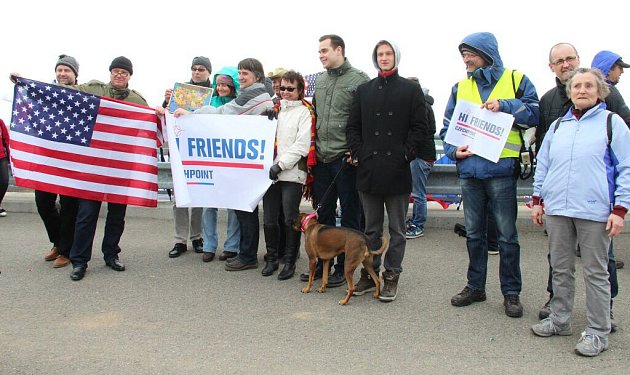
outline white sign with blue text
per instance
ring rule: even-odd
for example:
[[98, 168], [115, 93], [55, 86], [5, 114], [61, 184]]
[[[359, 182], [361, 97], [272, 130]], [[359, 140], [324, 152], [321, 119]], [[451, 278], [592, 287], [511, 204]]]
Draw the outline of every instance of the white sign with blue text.
[[458, 99], [444, 141], [449, 144], [456, 146], [460, 146], [469, 145], [468, 150], [479, 156], [496, 163], [499, 159], [502, 151], [505, 145], [513, 123], [515, 118], [510, 114], [482, 109], [480, 105], [463, 100]]
[[254, 116], [191, 114], [176, 118], [167, 112], [166, 119], [170, 160], [177, 207], [203, 207], [228, 208], [251, 212], [255, 209], [272, 182], [269, 178], [269, 169], [273, 163], [276, 122], [268, 120], [266, 116]]

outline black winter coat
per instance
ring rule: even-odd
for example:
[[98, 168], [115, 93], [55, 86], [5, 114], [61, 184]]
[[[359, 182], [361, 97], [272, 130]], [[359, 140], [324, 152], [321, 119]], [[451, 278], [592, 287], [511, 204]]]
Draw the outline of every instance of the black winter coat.
[[[564, 116], [573, 104], [566, 93], [566, 85], [562, 83], [556, 77], [556, 86], [545, 93], [539, 101], [540, 115], [540, 122], [536, 129], [536, 151], [540, 148], [545, 135], [550, 126], [560, 117]], [[610, 93], [605, 101], [607, 109], [620, 115], [626, 124], [630, 127], [630, 110], [625, 103], [623, 98], [618, 90], [615, 86], [610, 86]]]
[[354, 159], [358, 159], [357, 178], [357, 189], [364, 193], [389, 195], [410, 193], [412, 187], [409, 163], [415, 158], [421, 148], [422, 140], [429, 136], [430, 131], [427, 121], [424, 96], [418, 83], [399, 76], [397, 72], [388, 77], [380, 76], [358, 87], [353, 102], [346, 130], [347, 140]]

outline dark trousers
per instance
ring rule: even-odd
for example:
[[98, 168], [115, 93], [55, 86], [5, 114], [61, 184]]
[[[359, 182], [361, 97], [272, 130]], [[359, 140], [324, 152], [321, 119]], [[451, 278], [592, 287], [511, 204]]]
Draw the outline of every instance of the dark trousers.
[[1, 159], [0, 160], [0, 207], [2, 202], [7, 190], [8, 190], [9, 177], [8, 168], [8, 158], [6, 157]]
[[35, 193], [35, 198], [37, 209], [46, 229], [50, 242], [56, 246], [59, 254], [68, 257], [73, 243], [76, 218], [80, 199], [63, 195], [59, 195], [60, 209], [57, 208], [57, 194], [36, 190]]
[[[314, 181], [313, 184], [313, 195], [316, 204], [321, 205], [318, 211], [318, 221], [322, 224], [332, 226], [336, 225], [335, 211], [337, 200], [340, 200], [341, 210], [341, 226], [359, 230], [361, 230], [361, 205], [356, 185], [356, 168], [347, 164], [343, 157], [329, 163], [318, 162], [313, 168]], [[335, 268], [343, 273], [344, 265], [344, 254], [337, 256], [337, 264]], [[333, 184], [333, 181], [338, 173], [339, 174]], [[329, 187], [328, 194], [324, 197]]]
[[[277, 239], [276, 243], [271, 243], [270, 238], [265, 238], [266, 245], [268, 252], [272, 249], [272, 254], [266, 254], [265, 259], [271, 261], [279, 260], [284, 254], [284, 249], [280, 255], [280, 245], [282, 240], [283, 248], [286, 241], [286, 237], [292, 233], [287, 233], [291, 228], [294, 222], [298, 217], [303, 185], [299, 183], [283, 181], [278, 181], [270, 186], [263, 198], [263, 212], [265, 231], [271, 231], [276, 234], [271, 236], [271, 239]], [[294, 262], [295, 254], [291, 254]], [[279, 221], [282, 217], [283, 221]]]
[[[76, 222], [74, 241], [70, 253], [70, 259], [74, 267], [81, 266], [86, 267], [91, 258], [93, 242], [100, 209], [102, 202], [84, 199], [80, 199], [79, 204]], [[124, 230], [125, 218], [127, 205], [112, 203], [108, 204], [104, 236], [102, 244], [102, 250], [105, 262], [109, 262], [117, 258], [121, 250], [119, 246], [120, 239]]]
[[239, 254], [238, 256], [241, 262], [245, 264], [253, 264], [257, 262], [257, 256], [259, 241], [259, 210], [257, 206], [253, 212], [249, 212], [237, 210], [235, 212], [239, 222], [241, 230], [241, 237], [239, 247]]

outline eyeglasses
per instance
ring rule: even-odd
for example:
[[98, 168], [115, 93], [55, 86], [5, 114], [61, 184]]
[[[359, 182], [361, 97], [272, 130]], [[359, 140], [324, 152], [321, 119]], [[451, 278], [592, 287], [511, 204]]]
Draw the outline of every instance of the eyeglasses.
[[197, 68], [192, 67], [194, 68], [191, 68], [191, 71], [194, 71], [203, 72], [207, 70], [203, 67]]
[[111, 75], [114, 76], [128, 77], [129, 75], [129, 73], [125, 71], [111, 71]]
[[570, 64], [571, 63], [577, 60], [578, 57], [576, 56], [569, 56], [563, 59], [559, 59], [551, 63], [556, 66], [560, 66], [564, 64], [565, 62]]
[[280, 86], [279, 89], [281, 91], [285, 91], [292, 92], [297, 88], [295, 87], [290, 87]]

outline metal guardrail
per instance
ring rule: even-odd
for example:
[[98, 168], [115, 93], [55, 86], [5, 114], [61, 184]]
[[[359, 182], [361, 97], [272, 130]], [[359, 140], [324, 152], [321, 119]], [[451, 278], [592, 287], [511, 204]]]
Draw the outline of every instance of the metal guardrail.
[[[439, 195], [461, 195], [461, 189], [454, 164], [435, 164], [432, 169], [428, 177], [426, 188], [428, 194]], [[159, 189], [173, 189], [172, 175], [169, 162], [158, 162], [158, 183]], [[533, 192], [533, 177], [526, 180], [518, 179], [517, 192], [517, 196], [531, 196]], [[442, 140], [437, 136], [435, 136], [435, 141], [438, 158], [443, 156]], [[14, 179], [10, 175], [10, 186], [15, 186]]]
[[[452, 164], [435, 164], [432, 169], [427, 179], [426, 188], [428, 194], [440, 195], [443, 194], [450, 194], [461, 195], [461, 189], [456, 171], [456, 165]], [[525, 180], [518, 179], [517, 186], [517, 196], [531, 196], [533, 193], [533, 178], [531, 177]]]
[[[456, 173], [456, 166], [453, 164], [435, 164], [432, 169], [428, 177], [426, 188], [428, 194], [441, 195], [449, 194], [460, 195], [461, 191], [459, 180]], [[169, 162], [158, 162], [158, 185], [160, 189], [173, 189], [172, 175]], [[526, 180], [518, 180], [517, 193], [520, 196], [527, 196], [532, 195], [533, 189], [532, 184], [533, 180], [531, 178]], [[10, 176], [10, 185], [15, 187], [14, 178]]]

